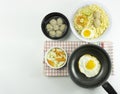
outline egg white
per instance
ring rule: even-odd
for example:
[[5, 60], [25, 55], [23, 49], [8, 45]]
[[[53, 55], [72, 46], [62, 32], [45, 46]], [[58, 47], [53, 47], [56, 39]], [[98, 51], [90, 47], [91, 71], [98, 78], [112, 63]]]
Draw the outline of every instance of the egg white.
[[[100, 63], [96, 57], [86, 54], [87, 55], [82, 55], [84, 56], [80, 57], [78, 64], [79, 62], [79, 68], [80, 72], [84, 74], [88, 77], [92, 77], [96, 76], [99, 72], [101, 67]], [[86, 65], [89, 60], [93, 60], [95, 64], [95, 67], [92, 69], [88, 69], [87, 70]]]
[[[93, 38], [95, 34], [94, 30], [93, 30], [86, 28], [87, 29], [83, 29], [81, 33], [81, 34], [83, 38], [88, 38], [89, 39]], [[84, 32], [85, 30], [89, 30], [90, 32], [90, 36], [87, 36], [89, 37], [84, 36]]]

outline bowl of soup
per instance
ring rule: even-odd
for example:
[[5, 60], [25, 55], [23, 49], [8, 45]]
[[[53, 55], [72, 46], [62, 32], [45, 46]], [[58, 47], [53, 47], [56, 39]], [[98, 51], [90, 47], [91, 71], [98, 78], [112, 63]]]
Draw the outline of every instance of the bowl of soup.
[[45, 61], [49, 67], [54, 68], [52, 69], [57, 69], [61, 68], [66, 65], [67, 61], [67, 54], [65, 50], [63, 48], [59, 47], [53, 47], [49, 49], [46, 53], [45, 57]]

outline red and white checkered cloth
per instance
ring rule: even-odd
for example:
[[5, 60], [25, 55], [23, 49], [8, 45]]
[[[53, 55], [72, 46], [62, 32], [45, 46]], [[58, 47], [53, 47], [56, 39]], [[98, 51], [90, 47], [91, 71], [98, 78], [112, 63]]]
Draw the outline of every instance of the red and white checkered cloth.
[[[46, 52], [48, 52], [46, 51], [52, 47], [60, 47], [64, 49], [67, 53], [68, 57], [69, 57], [74, 50], [78, 47], [85, 44], [88, 44], [88, 42], [80, 41], [45, 41], [44, 48], [44, 57]], [[60, 69], [53, 69], [48, 66], [45, 62], [45, 60], [44, 58], [43, 65], [44, 63], [44, 68], [43, 68], [45, 76], [62, 76], [60, 77], [65, 76], [69, 76], [68, 72], [68, 68], [67, 65]], [[103, 42], [96, 42], [92, 44], [95, 44], [105, 49], [109, 55], [111, 59], [112, 65], [112, 74], [111, 72], [112, 76], [114, 73], [113, 68], [114, 70], [113, 65], [113, 47], [112, 42], [105, 41]]]

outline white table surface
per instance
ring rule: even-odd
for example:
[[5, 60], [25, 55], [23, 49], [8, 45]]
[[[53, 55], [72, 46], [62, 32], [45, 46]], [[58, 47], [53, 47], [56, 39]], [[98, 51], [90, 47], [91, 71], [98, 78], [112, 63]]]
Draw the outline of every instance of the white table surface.
[[[43, 58], [43, 47], [45, 40], [50, 40], [44, 36], [40, 27], [41, 25], [41, 21], [45, 15], [49, 13], [54, 11], [63, 13], [65, 15], [69, 18], [71, 15], [73, 8], [80, 5], [83, 1], [89, 1], [87, 0], [0, 0], [0, 94], [108, 94], [102, 89], [104, 88], [100, 87], [93, 89], [84, 89], [80, 87], [73, 83], [69, 77], [45, 77], [43, 74], [43, 66], [42, 62]], [[119, 13], [120, 7], [120, 1], [118, 0], [99, 0], [99, 3], [103, 4], [108, 9], [112, 19], [112, 24], [111, 28], [109, 32], [105, 37], [100, 40], [104, 40], [111, 41], [114, 43], [114, 76], [110, 76], [108, 80], [116, 90], [119, 94], [120, 92], [120, 38], [120, 11]], [[78, 40], [71, 32], [70, 35], [66, 38], [62, 40]]]

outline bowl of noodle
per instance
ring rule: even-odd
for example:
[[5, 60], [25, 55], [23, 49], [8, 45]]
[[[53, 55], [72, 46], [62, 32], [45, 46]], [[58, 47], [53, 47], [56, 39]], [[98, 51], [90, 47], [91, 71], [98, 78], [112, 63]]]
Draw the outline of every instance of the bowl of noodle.
[[108, 13], [107, 14], [106, 10], [102, 9], [104, 8], [95, 3], [91, 3], [93, 4], [88, 4], [84, 5], [78, 9], [77, 10], [74, 14], [73, 18], [72, 16], [72, 21], [70, 21], [71, 23], [70, 22], [71, 26], [71, 29], [75, 36], [80, 39], [85, 41], [92, 42], [97, 41], [102, 37], [103, 37], [108, 30], [108, 29], [110, 26], [110, 21]]

